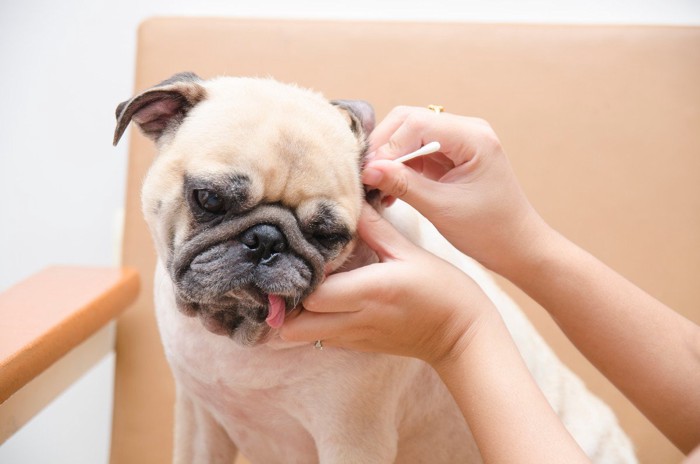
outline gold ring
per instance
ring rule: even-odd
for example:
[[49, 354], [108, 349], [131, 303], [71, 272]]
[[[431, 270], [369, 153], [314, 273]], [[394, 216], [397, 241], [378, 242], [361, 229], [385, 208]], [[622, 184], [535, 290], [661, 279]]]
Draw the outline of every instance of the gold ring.
[[443, 107], [444, 106], [431, 104], [427, 106], [428, 109], [438, 114], [444, 112], [445, 108]]

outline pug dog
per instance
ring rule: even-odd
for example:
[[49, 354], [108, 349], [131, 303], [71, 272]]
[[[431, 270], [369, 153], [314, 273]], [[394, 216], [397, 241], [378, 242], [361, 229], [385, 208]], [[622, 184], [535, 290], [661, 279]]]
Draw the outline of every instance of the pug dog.
[[[114, 145], [132, 120], [157, 146], [159, 152], [142, 185], [142, 207], [158, 253], [155, 282], [155, 307], [164, 349], [176, 383], [174, 463], [231, 463], [239, 451], [253, 463], [478, 463], [482, 461], [467, 424], [453, 399], [432, 368], [420, 360], [285, 342], [277, 334], [290, 312], [303, 310], [300, 303], [332, 272], [351, 269], [371, 262], [374, 256], [355, 234], [364, 197], [360, 173], [375, 115], [367, 102], [340, 100], [330, 102], [316, 92], [266, 78], [221, 77], [205, 81], [191, 73], [180, 73], [118, 105]], [[632, 447], [609, 408], [593, 395], [555, 356], [520, 311], [478, 264], [456, 250], [416, 211], [399, 202], [382, 213], [411, 240], [456, 265], [478, 282], [500, 310], [531, 372], [572, 435], [596, 463], [635, 463]]]

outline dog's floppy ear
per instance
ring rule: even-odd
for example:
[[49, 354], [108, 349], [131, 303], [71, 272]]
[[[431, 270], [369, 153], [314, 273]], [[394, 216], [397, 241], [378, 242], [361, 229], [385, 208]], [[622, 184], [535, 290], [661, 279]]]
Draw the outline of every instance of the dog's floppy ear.
[[190, 72], [186, 72], [177, 74], [155, 86], [126, 101], [119, 104], [116, 110], [116, 125], [113, 143], [116, 147], [131, 119], [137, 124], [145, 135], [157, 142], [166, 130], [174, 128], [181, 123], [188, 111], [206, 96], [206, 92], [198, 76]]
[[[364, 144], [364, 152], [360, 160], [359, 169], [362, 170], [366, 160], [365, 155], [368, 148], [368, 142], [367, 138], [374, 129], [375, 125], [375, 115], [373, 107], [368, 102], [361, 100], [332, 100], [330, 103], [336, 106], [348, 117], [350, 126], [355, 134]], [[377, 189], [372, 189], [368, 190], [365, 186], [365, 200], [377, 210], [382, 210], [382, 201], [381, 192]]]
[[375, 126], [375, 113], [373, 108], [370, 103], [362, 100], [344, 100], [333, 100], [329, 102], [334, 105], [344, 112], [349, 119], [350, 126], [354, 133], [359, 137], [366, 137], [372, 132]]

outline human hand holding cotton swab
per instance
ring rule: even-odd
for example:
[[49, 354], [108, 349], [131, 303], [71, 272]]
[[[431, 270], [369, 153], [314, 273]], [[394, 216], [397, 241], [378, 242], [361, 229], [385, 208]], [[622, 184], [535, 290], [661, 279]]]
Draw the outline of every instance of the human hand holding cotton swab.
[[440, 150], [441, 146], [439, 142], [436, 141], [432, 141], [423, 146], [419, 149], [411, 153], [407, 154], [395, 159], [396, 162], [404, 163], [415, 158], [426, 155], [434, 153]]
[[[440, 143], [436, 141], [432, 141], [418, 149], [413, 152], [407, 154], [393, 160], [393, 162], [398, 163], [405, 163], [409, 161], [418, 157], [423, 156], [434, 153], [440, 150]], [[386, 207], [393, 202], [393, 197], [384, 197], [384, 202]], [[378, 193], [378, 190], [374, 189], [367, 189], [367, 198], [371, 197], [373, 193], [374, 194]]]

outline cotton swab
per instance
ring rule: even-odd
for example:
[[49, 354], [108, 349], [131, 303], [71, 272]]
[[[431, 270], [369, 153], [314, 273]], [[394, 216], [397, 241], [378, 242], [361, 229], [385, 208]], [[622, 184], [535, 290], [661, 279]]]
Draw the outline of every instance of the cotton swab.
[[435, 141], [428, 143], [419, 149], [411, 153], [401, 156], [393, 161], [404, 163], [417, 157], [423, 156], [429, 154], [439, 151], [441, 147], [439, 142]]

